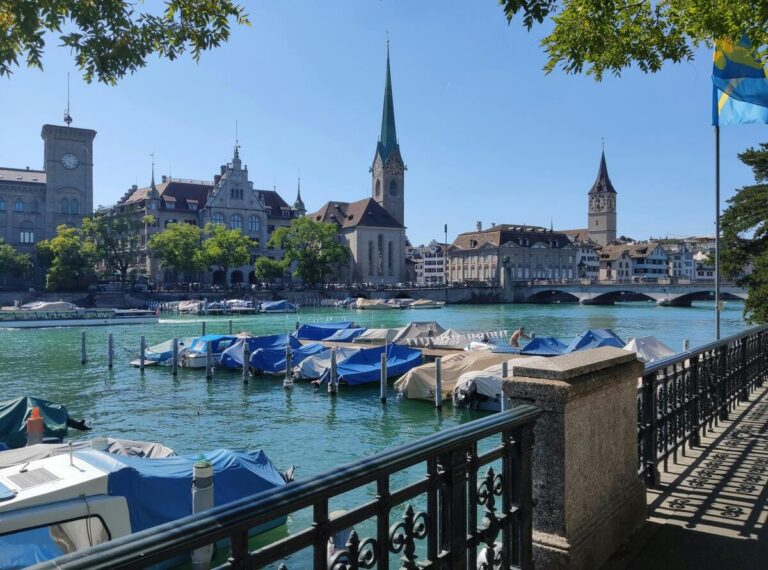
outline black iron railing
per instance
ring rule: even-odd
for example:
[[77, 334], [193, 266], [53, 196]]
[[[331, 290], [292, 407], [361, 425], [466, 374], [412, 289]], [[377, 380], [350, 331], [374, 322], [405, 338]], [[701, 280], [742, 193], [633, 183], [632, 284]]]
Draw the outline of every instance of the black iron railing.
[[[259, 568], [284, 561], [280, 567], [350, 570], [361, 568], [390, 568], [390, 560], [399, 555], [401, 568], [532, 568], [532, 482], [531, 459], [534, 423], [541, 410], [525, 405], [443, 431], [303, 481], [292, 483], [275, 491], [269, 491], [41, 564], [37, 568], [141, 568], [164, 561], [220, 540], [229, 539], [231, 556], [223, 568]], [[309, 507], [313, 510], [311, 526], [250, 552], [248, 538], [249, 529]], [[349, 491], [375, 484], [375, 497], [332, 518], [328, 502]], [[390, 484], [407, 470], [410, 475], [416, 465], [424, 468], [417, 480], [393, 491]], [[353, 529], [343, 547], [329, 557], [329, 539], [346, 529]], [[309, 547], [313, 561], [293, 562], [287, 557]], [[370, 537], [361, 537], [354, 529], [367, 525], [375, 530]]]
[[649, 488], [659, 485], [659, 463], [666, 469], [670, 456], [675, 462], [680, 448], [699, 445], [701, 436], [720, 421], [728, 419], [728, 414], [739, 402], [747, 400], [750, 393], [768, 378], [768, 326], [753, 328], [744, 332], [646, 366], [637, 399], [639, 469]]

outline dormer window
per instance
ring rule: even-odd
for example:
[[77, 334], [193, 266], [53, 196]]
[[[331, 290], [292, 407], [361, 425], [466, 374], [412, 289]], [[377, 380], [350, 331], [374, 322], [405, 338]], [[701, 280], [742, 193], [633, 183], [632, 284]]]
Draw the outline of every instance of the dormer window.
[[175, 203], [171, 202], [167, 202], [166, 204], [166, 208], [167, 210], [171, 210], [175, 209]]

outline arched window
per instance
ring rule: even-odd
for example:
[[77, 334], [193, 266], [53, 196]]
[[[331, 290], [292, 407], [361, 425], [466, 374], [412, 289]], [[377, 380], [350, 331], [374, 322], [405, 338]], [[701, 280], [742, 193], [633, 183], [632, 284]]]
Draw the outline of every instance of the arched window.
[[373, 276], [374, 272], [374, 246], [373, 241], [368, 241], [368, 274]]
[[242, 216], [239, 214], [234, 214], [230, 216], [230, 228], [233, 229], [242, 229]]
[[389, 188], [389, 192], [390, 196], [397, 196], [398, 192], [398, 188], [397, 184], [394, 180], [390, 182]]
[[256, 216], [253, 215], [248, 217], [248, 233], [258, 233], [260, 230], [260, 219]]
[[15, 202], [15, 208], [14, 208], [16, 212], [23, 212], [24, 210], [24, 202], [21, 198], [17, 198]]
[[383, 258], [384, 252], [383, 239], [383, 235], [379, 233], [378, 238], [378, 261], [377, 259], [378, 272], [377, 270], [378, 275], [383, 275], [384, 273]]
[[67, 198], [63, 198], [60, 202], [60, 213], [64, 214], [68, 214], [69, 212], [69, 202]]
[[34, 228], [31, 222], [23, 222], [20, 227], [19, 241], [26, 244], [30, 244], [34, 243]]
[[225, 221], [224, 222], [224, 217], [222, 213], [216, 213], [211, 216], [211, 221], [214, 225], [218, 224], [220, 225], [224, 225]]
[[377, 179], [375, 183], [375, 196], [380, 196], [381, 192], [381, 181]]
[[69, 209], [69, 213], [72, 214], [78, 214], [79, 212], [79, 204], [77, 199], [73, 198], [74, 199], [70, 199]]

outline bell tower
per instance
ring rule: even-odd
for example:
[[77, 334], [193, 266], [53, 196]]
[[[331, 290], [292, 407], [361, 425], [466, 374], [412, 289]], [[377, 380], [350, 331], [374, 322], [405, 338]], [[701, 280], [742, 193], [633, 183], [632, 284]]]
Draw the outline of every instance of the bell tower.
[[390, 67], [389, 42], [387, 42], [387, 58], [385, 88], [380, 138], [377, 143], [374, 159], [370, 170], [372, 174], [372, 197], [403, 226], [404, 224], [404, 174], [407, 169], [401, 156], [396, 132]]
[[616, 240], [617, 226], [616, 200], [617, 194], [610, 180], [607, 170], [605, 155], [603, 149], [598, 175], [596, 180], [588, 194], [588, 232], [590, 239], [603, 246], [607, 245]]

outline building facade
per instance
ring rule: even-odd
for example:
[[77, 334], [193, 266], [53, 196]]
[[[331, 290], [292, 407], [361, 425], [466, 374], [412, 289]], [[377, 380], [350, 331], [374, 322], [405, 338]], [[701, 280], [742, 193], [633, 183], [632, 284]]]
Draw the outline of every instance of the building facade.
[[615, 245], [609, 245], [600, 249], [600, 269], [599, 280], [609, 282], [656, 282], [667, 279], [668, 271], [669, 257], [661, 245], [653, 242], [641, 243]]
[[370, 171], [372, 176], [371, 197], [353, 202], [329, 201], [317, 211], [307, 215], [313, 220], [336, 224], [340, 242], [348, 247], [351, 253], [348, 264], [340, 268], [335, 280], [346, 283], [362, 283], [385, 284], [404, 282], [407, 275], [405, 257], [406, 239], [404, 221], [404, 180], [406, 168], [402, 158], [396, 132], [389, 54], [388, 49], [381, 130]]
[[93, 130], [47, 124], [42, 127], [41, 135], [44, 149], [43, 168], [39, 170], [0, 167], [0, 238], [22, 252], [27, 253], [34, 259], [35, 247], [38, 242], [55, 236], [57, 225], [80, 226], [83, 217], [91, 215], [93, 210], [93, 141], [97, 133]]
[[150, 215], [155, 218], [155, 224], [147, 225], [141, 241], [142, 250], [137, 262], [137, 271], [148, 275], [157, 282], [171, 283], [174, 273], [161, 267], [158, 261], [152, 257], [147, 245], [152, 236], [160, 232], [170, 224], [185, 223], [202, 227], [209, 223], [223, 225], [238, 230], [252, 239], [251, 262], [245, 266], [230, 268], [227, 276], [220, 271], [208, 272], [198, 275], [183, 275], [181, 280], [210, 282], [217, 284], [256, 283], [252, 265], [259, 256], [281, 259], [283, 252], [266, 246], [275, 228], [290, 225], [291, 221], [304, 213], [299, 191], [297, 202], [303, 209], [291, 208], [276, 191], [257, 189], [250, 180], [247, 166], [243, 165], [236, 145], [232, 161], [222, 166], [211, 182], [162, 176], [160, 184], [156, 184], [153, 171], [150, 185], [144, 188], [132, 187], [117, 204], [103, 212], [140, 217]]
[[413, 246], [407, 245], [405, 254], [406, 258], [412, 262], [414, 271], [415, 282], [420, 285], [444, 285], [446, 282], [446, 256], [447, 244], [438, 243], [436, 240], [432, 240], [429, 244], [425, 245]]
[[617, 194], [608, 175], [604, 151], [601, 156], [601, 160], [597, 178], [588, 194], [588, 226], [589, 238], [593, 241], [602, 246], [610, 244], [616, 240], [617, 234], [617, 221], [616, 202]]
[[448, 279], [450, 283], [476, 283], [499, 285], [504, 283], [504, 273], [501, 268], [507, 266], [511, 280], [573, 280], [577, 274], [577, 250], [566, 234], [534, 226], [502, 224], [483, 230], [479, 222], [476, 231], [460, 234], [448, 249]]

